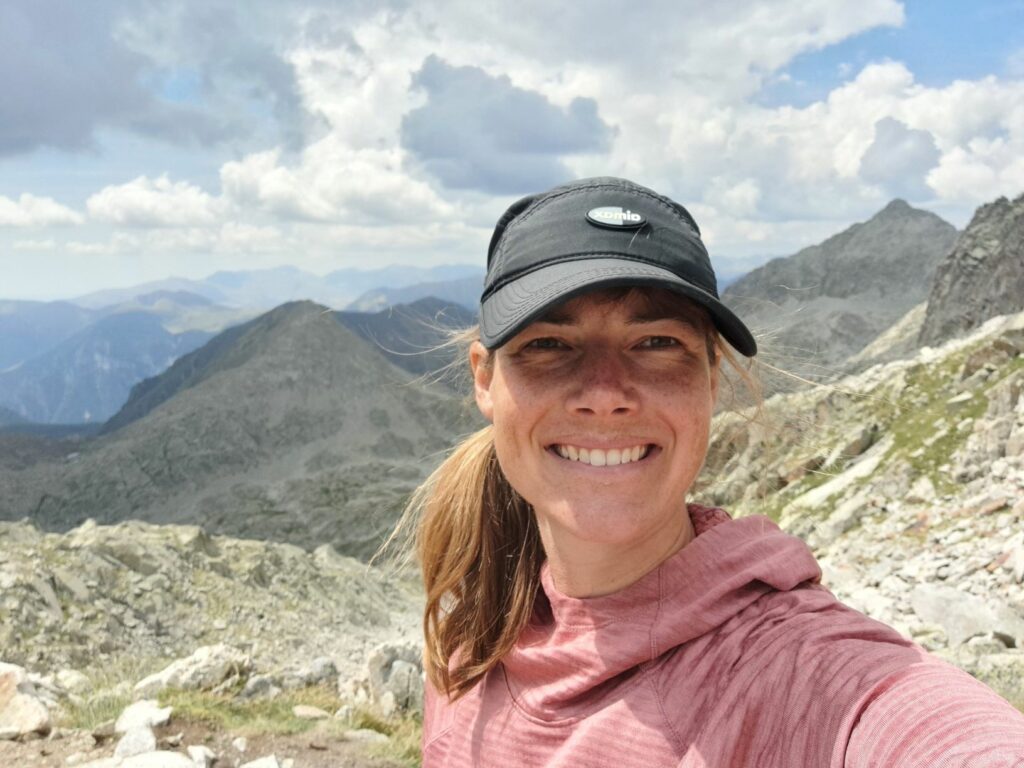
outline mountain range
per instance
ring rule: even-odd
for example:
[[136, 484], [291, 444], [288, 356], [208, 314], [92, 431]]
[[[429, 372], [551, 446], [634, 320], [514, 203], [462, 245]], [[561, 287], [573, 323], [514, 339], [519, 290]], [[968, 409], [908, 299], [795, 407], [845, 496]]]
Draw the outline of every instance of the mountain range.
[[121, 412], [108, 423], [106, 432], [65, 457], [44, 459], [22, 470], [5, 472], [0, 485], [0, 516], [16, 519], [27, 514], [42, 527], [63, 531], [91, 517], [103, 523], [132, 518], [154, 521], [199, 523], [209, 530], [237, 536], [281, 540], [307, 546], [328, 542], [344, 553], [366, 556], [376, 548], [384, 531], [389, 530], [407, 496], [439, 454], [475, 423], [473, 416], [449, 390], [413, 382], [412, 375], [389, 362], [376, 346], [346, 327], [329, 309], [311, 302], [293, 302], [219, 334], [202, 347], [179, 358], [165, 372], [136, 386]]
[[[201, 280], [174, 278], [146, 283], [126, 288], [98, 291], [71, 299], [71, 303], [88, 308], [96, 308], [127, 302], [158, 291], [185, 292], [203, 297], [214, 303], [226, 306], [265, 310], [293, 300], [310, 300], [338, 309], [343, 309], [369, 291], [405, 288], [420, 283], [440, 283], [475, 277], [482, 283], [483, 270], [475, 265], [456, 264], [428, 267], [399, 265], [370, 269], [339, 269], [321, 276], [290, 266], [265, 269], [216, 272]], [[431, 294], [406, 297], [406, 301]]]

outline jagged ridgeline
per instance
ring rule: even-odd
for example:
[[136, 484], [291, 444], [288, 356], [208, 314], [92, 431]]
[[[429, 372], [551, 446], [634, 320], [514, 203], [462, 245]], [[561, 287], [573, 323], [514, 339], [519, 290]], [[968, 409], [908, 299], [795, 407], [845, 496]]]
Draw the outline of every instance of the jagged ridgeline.
[[162, 523], [194, 523], [213, 533], [288, 542], [309, 548], [328, 542], [340, 552], [365, 557], [373, 551], [394, 522], [407, 496], [462, 432], [472, 428], [474, 415], [451, 390], [428, 384], [388, 360], [384, 350], [395, 333], [407, 339], [405, 348], [389, 350], [392, 359], [418, 373], [440, 361], [436, 356], [427, 364], [412, 352], [431, 347], [441, 336], [435, 329], [413, 337], [410, 329], [467, 323], [471, 318], [427, 304], [389, 312], [406, 326], [395, 332], [380, 318], [344, 324], [334, 312], [311, 302], [294, 302], [217, 335], [204, 346], [178, 359], [165, 373], [137, 384], [124, 408], [109, 421], [101, 437], [84, 443], [77, 453], [57, 459], [45, 458], [28, 467], [0, 469], [0, 519], [30, 518], [40, 528], [62, 532], [92, 518], [101, 524], [131, 519]]
[[[958, 233], [953, 226], [931, 212], [915, 209], [902, 200], [894, 200], [869, 220], [854, 225], [816, 245], [804, 249], [788, 257], [773, 259], [733, 283], [723, 293], [723, 300], [743, 318], [756, 333], [767, 334], [760, 344], [762, 356], [777, 365], [818, 382], [835, 378], [844, 361], [890, 327], [915, 306], [927, 299], [935, 269], [955, 242]], [[772, 390], [794, 388], [791, 380], [770, 381]]]

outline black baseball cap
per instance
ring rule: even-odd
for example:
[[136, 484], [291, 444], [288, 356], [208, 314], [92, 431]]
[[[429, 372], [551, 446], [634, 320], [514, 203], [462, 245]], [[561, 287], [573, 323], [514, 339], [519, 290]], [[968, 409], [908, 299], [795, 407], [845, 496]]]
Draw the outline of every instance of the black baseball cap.
[[617, 287], [649, 286], [664, 288], [687, 297], [707, 309], [719, 333], [740, 353], [750, 358], [757, 353], [756, 341], [744, 323], [719, 300], [716, 278], [695, 220], [683, 206], [641, 185], [620, 178], [600, 177], [576, 180], [540, 194], [524, 197], [508, 208], [495, 227], [488, 251], [488, 265], [480, 313], [481, 343], [490, 350], [502, 345], [555, 305], [592, 290]]

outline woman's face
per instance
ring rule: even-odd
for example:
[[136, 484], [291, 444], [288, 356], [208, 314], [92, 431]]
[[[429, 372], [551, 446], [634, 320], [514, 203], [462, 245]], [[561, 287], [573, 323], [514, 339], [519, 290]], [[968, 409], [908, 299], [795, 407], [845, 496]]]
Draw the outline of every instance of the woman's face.
[[509, 483], [534, 507], [542, 533], [598, 544], [627, 546], [676, 534], [684, 508], [685, 497], [704, 460], [718, 381], [718, 365], [709, 360], [702, 308], [658, 289], [642, 289], [621, 293], [595, 292], [566, 302], [489, 355], [479, 342], [470, 349], [477, 403], [484, 416], [493, 423], [496, 454]]

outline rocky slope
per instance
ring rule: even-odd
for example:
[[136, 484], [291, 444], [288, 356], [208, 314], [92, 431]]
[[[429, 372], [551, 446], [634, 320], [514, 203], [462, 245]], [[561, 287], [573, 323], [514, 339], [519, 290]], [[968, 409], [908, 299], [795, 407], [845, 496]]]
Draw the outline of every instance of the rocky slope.
[[831, 377], [837, 364], [858, 351], [901, 318], [910, 309], [927, 298], [932, 272], [956, 239], [956, 228], [933, 214], [912, 208], [902, 200], [895, 200], [868, 221], [854, 225], [823, 242], [788, 257], [774, 259], [734, 282], [723, 293], [723, 300], [754, 328], [767, 334], [762, 351], [776, 364], [819, 382]]
[[28, 515], [44, 529], [66, 530], [91, 517], [106, 523], [131, 518], [163, 522], [200, 523], [212, 532], [290, 542], [309, 547], [331, 542], [342, 552], [364, 556], [373, 551], [435, 456], [455, 441], [468, 412], [450, 393], [412, 384], [410, 375], [391, 365], [371, 346], [337, 322], [330, 311], [309, 302], [285, 305], [248, 324], [241, 333], [232, 330], [212, 341], [218, 352], [204, 357], [202, 349], [178, 362], [146, 392], [157, 393], [114, 432], [84, 444], [75, 454], [18, 471], [0, 471], [0, 518], [15, 519]]
[[365, 339], [395, 365], [417, 376], [436, 374], [450, 364], [457, 353], [453, 347], [443, 345], [447, 341], [449, 331], [467, 328], [475, 323], [475, 315], [461, 305], [431, 296], [413, 302], [383, 309], [377, 312], [345, 311], [335, 313], [338, 321]]
[[918, 337], [918, 343], [934, 345], [975, 328], [991, 317], [1024, 310], [1024, 194], [1011, 201], [1004, 197], [979, 208], [954, 248], [938, 266], [928, 299], [927, 313]]
[[383, 642], [404, 642], [418, 635], [420, 598], [416, 587], [353, 559], [339, 555], [328, 543], [308, 552], [292, 545], [211, 536], [196, 526], [154, 525], [133, 521], [105, 527], [90, 521], [64, 534], [46, 533], [26, 522], [0, 522], [0, 645], [4, 661], [37, 670], [55, 671], [66, 666], [90, 672], [134, 658], [133, 669], [191, 654], [197, 646], [227, 642], [244, 650], [264, 669], [283, 670], [319, 656], [329, 657], [347, 677], [358, 676], [371, 649]]

